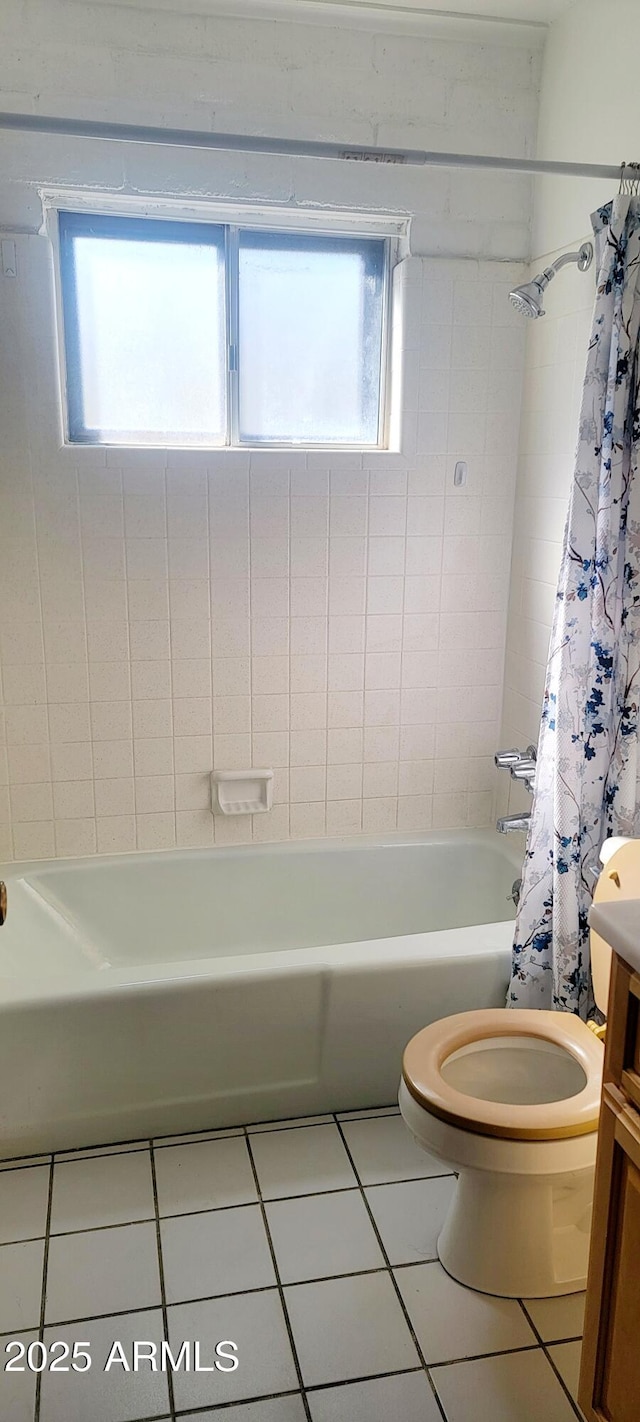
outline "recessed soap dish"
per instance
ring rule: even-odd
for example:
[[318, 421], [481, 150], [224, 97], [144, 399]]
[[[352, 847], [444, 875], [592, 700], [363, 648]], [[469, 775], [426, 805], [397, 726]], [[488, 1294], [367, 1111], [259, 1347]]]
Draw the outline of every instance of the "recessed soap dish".
[[232, 815], [253, 814], [264, 812], [272, 809], [273, 783], [273, 771], [268, 769], [252, 769], [245, 770], [214, 770], [211, 775], [212, 789], [212, 808], [214, 814]]

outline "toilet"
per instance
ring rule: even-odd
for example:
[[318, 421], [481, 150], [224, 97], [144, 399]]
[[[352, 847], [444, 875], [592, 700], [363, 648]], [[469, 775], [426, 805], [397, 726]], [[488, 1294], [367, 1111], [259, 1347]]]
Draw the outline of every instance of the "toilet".
[[[476, 1290], [504, 1297], [544, 1297], [583, 1290], [586, 1282], [604, 1047], [591, 1027], [569, 1012], [499, 1008], [466, 1012], [433, 1022], [410, 1040], [404, 1052], [399, 1097], [401, 1115], [418, 1144], [458, 1174], [457, 1184], [437, 1246], [441, 1264], [456, 1280]], [[595, 889], [594, 902], [640, 897], [640, 840], [606, 840], [600, 856], [604, 866]], [[590, 942], [595, 999], [601, 1012], [607, 1011], [611, 948], [592, 930]]]

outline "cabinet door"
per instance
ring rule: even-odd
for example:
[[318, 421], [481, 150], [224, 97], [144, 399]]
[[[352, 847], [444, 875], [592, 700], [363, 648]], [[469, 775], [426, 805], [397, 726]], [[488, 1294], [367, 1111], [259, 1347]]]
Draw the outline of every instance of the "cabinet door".
[[640, 1350], [638, 1343], [640, 1332], [640, 1116], [607, 1087], [603, 1104], [603, 1157], [598, 1166], [608, 1175], [610, 1184], [608, 1208], [598, 1215], [598, 1191], [594, 1224], [593, 1271], [590, 1271], [579, 1401], [588, 1419], [605, 1419], [609, 1422], [637, 1422], [640, 1417]]

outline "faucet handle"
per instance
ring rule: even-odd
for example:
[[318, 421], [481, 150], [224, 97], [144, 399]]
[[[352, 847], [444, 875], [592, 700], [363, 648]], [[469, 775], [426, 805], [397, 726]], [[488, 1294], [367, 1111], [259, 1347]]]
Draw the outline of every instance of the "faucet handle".
[[536, 761], [533, 759], [523, 758], [516, 764], [511, 766], [510, 773], [512, 778], [518, 781], [527, 781], [534, 777], [536, 769]]
[[513, 748], [497, 752], [494, 757], [495, 765], [499, 768], [509, 768], [519, 763], [522, 759], [522, 753], [518, 748]]

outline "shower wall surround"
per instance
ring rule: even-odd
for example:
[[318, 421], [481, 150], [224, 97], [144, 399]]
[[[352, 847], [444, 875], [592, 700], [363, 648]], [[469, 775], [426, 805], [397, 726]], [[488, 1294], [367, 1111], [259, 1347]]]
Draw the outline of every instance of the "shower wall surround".
[[[45, 238], [18, 238], [18, 280], [2, 282], [0, 530], [0, 857], [23, 859], [200, 845], [381, 830], [490, 824], [493, 816], [493, 754], [499, 733], [525, 327], [507, 303], [508, 287], [524, 277], [521, 264], [411, 258], [397, 272], [403, 344], [402, 453], [252, 453], [59, 449], [51, 257]], [[275, 769], [274, 809], [254, 818], [213, 818], [208, 807], [211, 768], [242, 768], [253, 763]], [[453, 487], [456, 460], [468, 462], [467, 486]]]
[[[582, 275], [575, 267], [566, 267], [555, 284], [545, 317], [528, 323], [516, 495], [502, 731], [504, 745], [537, 744], [548, 651], [569, 495], [573, 476], [579, 416], [595, 292], [595, 268]], [[502, 776], [499, 781], [498, 812], [528, 808], [531, 799], [523, 787]], [[549, 260], [549, 255], [532, 263], [531, 275]], [[581, 245], [574, 242], [567, 251]]]

